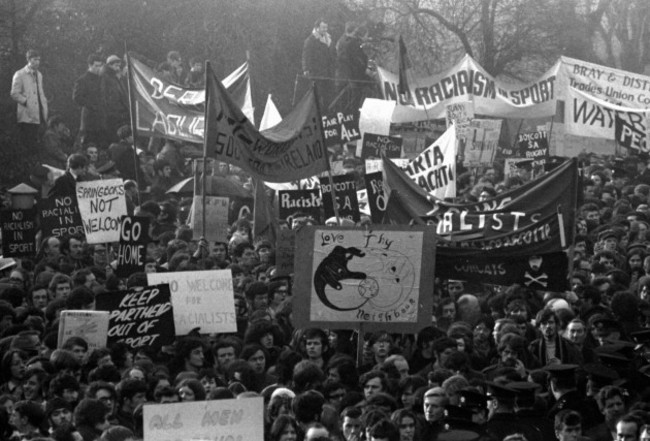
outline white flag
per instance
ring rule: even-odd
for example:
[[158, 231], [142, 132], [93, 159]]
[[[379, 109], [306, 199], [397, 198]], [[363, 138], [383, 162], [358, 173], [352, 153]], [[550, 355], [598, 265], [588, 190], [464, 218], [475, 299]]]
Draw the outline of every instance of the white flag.
[[268, 129], [275, 126], [282, 121], [282, 118], [274, 103], [273, 103], [271, 94], [269, 94], [267, 100], [263, 116], [262, 117], [259, 128], [260, 131]]

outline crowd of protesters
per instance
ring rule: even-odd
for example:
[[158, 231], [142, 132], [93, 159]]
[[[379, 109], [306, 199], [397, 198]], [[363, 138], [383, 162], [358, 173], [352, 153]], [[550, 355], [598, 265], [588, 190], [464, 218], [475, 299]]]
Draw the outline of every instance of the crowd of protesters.
[[[181, 149], [169, 140], [154, 156], [150, 148], [135, 151], [127, 115], [101, 102], [100, 132], [93, 134], [92, 113], [94, 105], [85, 100], [81, 78], [75, 88], [75, 99], [91, 118], [82, 125], [82, 149], [46, 150], [65, 163], [66, 173], [48, 189], [46, 169], [36, 165], [29, 179], [39, 185], [40, 196], [63, 194], [78, 180], [117, 176], [132, 181], [131, 213], [152, 219], [145, 271], [123, 279], [115, 276], [114, 245], [87, 245], [83, 236], [42, 237], [36, 256], [19, 260], [0, 258], [0, 440], [122, 440], [143, 438], [143, 405], [262, 396], [265, 404], [264, 427], [267, 441], [322, 441], [549, 440], [650, 440], [650, 349], [649, 256], [650, 178], [647, 155], [621, 158], [582, 157], [583, 180], [569, 290], [560, 293], [535, 291], [519, 285], [504, 287], [473, 285], [456, 280], [436, 280], [431, 324], [412, 334], [378, 332], [362, 334], [340, 329], [294, 328], [292, 318], [292, 297], [306, 295], [293, 290], [292, 277], [276, 275], [274, 243], [254, 237], [250, 218], [241, 218], [232, 225], [227, 242], [196, 241], [184, 220], [184, 205], [165, 191], [188, 172]], [[168, 346], [131, 350], [124, 342], [92, 350], [82, 338], [72, 337], [57, 346], [59, 315], [62, 310], [93, 310], [97, 293], [147, 286], [146, 272], [231, 269], [238, 332], [206, 336], [199, 328]], [[458, 179], [463, 201], [484, 200], [531, 180], [532, 164], [522, 163], [517, 174], [505, 180], [498, 164], [481, 174], [461, 174]], [[88, 58], [89, 73], [101, 77], [93, 90], [105, 99], [107, 89], [120, 94], [123, 68], [120, 57]], [[194, 70], [184, 73], [178, 53], [171, 53], [161, 69], [177, 84], [191, 84], [201, 79]], [[279, 227], [297, 229], [316, 221], [299, 211]], [[249, 178], [235, 168], [218, 166], [215, 171], [246, 186]], [[50, 137], [64, 139], [70, 135], [53, 120]], [[16, 78], [11, 93], [24, 106]], [[352, 174], [357, 164], [351, 158], [344, 164]], [[36, 111], [43, 117], [43, 103], [36, 103]], [[102, 135], [110, 127], [116, 138]], [[26, 71], [37, 71], [36, 61]], [[28, 61], [39, 55], [30, 51]]]

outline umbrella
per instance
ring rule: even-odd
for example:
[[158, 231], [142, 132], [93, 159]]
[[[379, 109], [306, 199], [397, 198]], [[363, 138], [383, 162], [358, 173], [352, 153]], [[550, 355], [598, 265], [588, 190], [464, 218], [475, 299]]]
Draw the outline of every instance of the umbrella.
[[[251, 192], [245, 188], [242, 184], [221, 176], [208, 176], [206, 188], [207, 195], [213, 196], [232, 197], [251, 197]], [[194, 177], [189, 177], [172, 186], [166, 193], [176, 193], [180, 195], [193, 195], [194, 191]]]

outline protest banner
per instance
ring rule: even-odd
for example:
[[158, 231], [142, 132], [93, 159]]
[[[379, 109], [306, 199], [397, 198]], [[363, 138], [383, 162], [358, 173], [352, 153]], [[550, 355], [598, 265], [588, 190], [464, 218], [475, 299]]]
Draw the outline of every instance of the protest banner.
[[148, 285], [169, 284], [173, 308], [176, 335], [186, 335], [195, 328], [200, 328], [201, 333], [237, 332], [234, 304], [234, 295], [232, 279], [232, 271], [228, 270], [193, 271], [158, 273], [147, 273]]
[[426, 191], [432, 195], [440, 199], [456, 197], [456, 128], [452, 125], [445, 133], [432, 144], [421, 154], [410, 162], [405, 172], [410, 178]]
[[294, 298], [294, 317], [296, 327], [357, 328], [361, 322], [364, 330], [380, 329], [392, 332], [412, 332], [430, 324], [435, 246], [433, 231], [430, 227], [379, 226], [373, 229], [305, 226], [296, 233], [295, 292], [302, 294]]
[[264, 184], [268, 187], [276, 191], [285, 190], [295, 190], [314, 189], [318, 189], [320, 184], [318, 178], [315, 176], [308, 178], [290, 182], [280, 183], [273, 183], [265, 182]]
[[109, 180], [83, 181], [76, 183], [76, 194], [87, 243], [91, 244], [119, 242], [121, 217], [127, 214], [124, 184], [122, 179], [111, 179]]
[[289, 229], [282, 229], [278, 231], [278, 235], [276, 249], [276, 276], [288, 276], [294, 273], [295, 243], [296, 231]]
[[520, 156], [525, 159], [533, 159], [533, 167], [535, 170], [532, 176], [537, 176], [542, 169], [547, 160], [550, 155], [547, 135], [547, 131], [535, 131], [537, 132], [520, 133], [517, 138], [517, 142]]
[[383, 175], [380, 171], [368, 174], [364, 174], [364, 178], [366, 186], [368, 203], [371, 215], [372, 223], [377, 224], [382, 223], [387, 201], [386, 193], [384, 189], [383, 179]]
[[505, 158], [504, 163], [504, 179], [509, 177], [518, 175], [517, 168], [517, 163], [528, 160], [526, 158], [516, 157], [510, 158]]
[[447, 256], [436, 260], [436, 276], [445, 279], [462, 280], [472, 282], [508, 286], [516, 283], [534, 290], [540, 290], [562, 292], [568, 289], [568, 260], [565, 252], [538, 255], [532, 254], [528, 256], [512, 258], [491, 256], [479, 258], [471, 257], [453, 257]]
[[123, 216], [120, 225], [120, 238], [118, 250], [116, 276], [126, 278], [135, 272], [143, 272], [145, 267], [145, 262], [147, 245], [151, 240], [149, 233], [150, 218], [142, 216]]
[[427, 120], [425, 121], [417, 121], [406, 123], [392, 123], [390, 131], [391, 135], [401, 137], [403, 141], [402, 146], [402, 157], [412, 159], [416, 157], [420, 154], [448, 129], [441, 120]]
[[203, 229], [203, 196], [194, 196], [191, 212], [191, 223], [193, 234], [193, 239], [196, 240], [200, 239], [205, 231], [205, 239], [211, 242], [227, 242], [230, 225], [229, 220], [230, 202], [228, 197], [205, 196], [205, 217], [206, 221], [205, 230]]
[[328, 162], [323, 139], [323, 129], [316, 103], [314, 91], [310, 90], [281, 123], [261, 133], [254, 126], [234, 103], [207, 63], [207, 80], [206, 89], [208, 97], [206, 128], [206, 156], [235, 165], [255, 177], [268, 182], [285, 182], [313, 176], [328, 169]]
[[642, 124], [633, 124], [616, 114], [615, 117], [615, 138], [616, 144], [627, 149], [643, 152], [648, 152], [647, 142], [648, 120], [646, 114]]
[[244, 399], [226, 399], [158, 404], [148, 404], [143, 407], [143, 421], [144, 441], [245, 441], [264, 441], [264, 403], [262, 397], [249, 397]]
[[[360, 214], [357, 195], [356, 183], [353, 175], [341, 175], [337, 176], [333, 176], [339, 217], [352, 220], [357, 223], [360, 219]], [[325, 220], [335, 216], [329, 177], [320, 177], [321, 195]]]
[[337, 145], [342, 145], [362, 138], [359, 129], [359, 111], [358, 111], [337, 112], [333, 114], [322, 116], [323, 133], [326, 147], [331, 147]]
[[474, 105], [470, 100], [465, 102], [458, 102], [447, 104], [445, 107], [446, 124], [447, 128], [454, 124], [456, 125], [457, 135], [459, 137], [463, 135], [466, 128], [469, 127], [470, 123], [474, 118]]
[[381, 159], [382, 155], [388, 158], [400, 158], [402, 150], [402, 138], [391, 136], [380, 135], [369, 133], [364, 133], [360, 157], [363, 159]]
[[68, 310], [61, 311], [58, 331], [57, 348], [61, 348], [68, 338], [75, 336], [83, 338], [88, 344], [89, 352], [95, 349], [107, 347], [107, 338], [109, 326], [109, 311]]
[[[131, 82], [134, 100], [134, 113], [137, 132], [145, 136], [154, 136], [186, 142], [203, 144], [204, 130], [204, 118], [205, 90], [186, 88], [171, 83], [165, 80], [162, 75], [147, 66], [132, 55], [129, 56]], [[248, 66], [247, 61], [222, 81], [233, 100], [248, 118], [253, 121], [253, 113]]]
[[279, 219], [288, 220], [295, 212], [301, 212], [310, 216], [318, 223], [322, 223], [322, 217], [321, 212], [323, 205], [320, 190], [315, 189], [309, 190], [282, 190], [278, 192]]
[[2, 247], [3, 257], [14, 257], [31, 256], [36, 254], [36, 242], [35, 244], [36, 230], [35, 222], [36, 216], [36, 209], [16, 209], [14, 210], [4, 210], [0, 211], [0, 218], [2, 237]]
[[96, 297], [96, 310], [109, 312], [108, 346], [118, 342], [123, 342], [133, 349], [145, 346], [157, 348], [174, 343], [175, 337], [174, 321], [171, 301], [170, 288], [168, 284], [160, 284], [153, 286], [132, 288], [124, 291], [99, 293]]
[[438, 75], [416, 78], [409, 82], [409, 90], [406, 99], [398, 93], [399, 75], [382, 68], [377, 68], [381, 91], [383, 98], [397, 103], [392, 115], [392, 122], [418, 121], [445, 118], [446, 105], [460, 101], [473, 101], [475, 114], [506, 118], [524, 118], [547, 117], [554, 115], [556, 110], [556, 78], [559, 68], [559, 61], [538, 79], [528, 83], [508, 82], [500, 81], [491, 75], [473, 59], [468, 54], [459, 63]]
[[72, 195], [43, 199], [39, 201], [38, 208], [41, 220], [40, 224], [43, 237], [52, 236], [57, 237], [61, 237], [65, 235], [84, 235], [84, 229], [75, 195], [71, 194]]

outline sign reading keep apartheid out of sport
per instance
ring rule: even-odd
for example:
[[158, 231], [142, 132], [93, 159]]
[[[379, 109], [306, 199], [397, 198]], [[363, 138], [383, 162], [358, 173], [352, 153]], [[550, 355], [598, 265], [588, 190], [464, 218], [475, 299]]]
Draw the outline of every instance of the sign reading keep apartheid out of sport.
[[379, 135], [365, 132], [363, 136], [361, 155], [361, 159], [381, 159], [382, 155], [388, 158], [400, 158], [402, 151], [402, 138], [399, 137]]
[[96, 298], [96, 310], [109, 312], [108, 346], [121, 341], [133, 348], [147, 346], [156, 348], [173, 343], [175, 338], [174, 323], [169, 284], [161, 284], [144, 288], [139, 287], [117, 292], [109, 292], [98, 294]]
[[549, 156], [549, 147], [548, 143], [547, 132], [535, 131], [537, 132], [520, 133], [517, 138], [518, 147], [519, 147], [520, 156], [527, 159], [533, 159], [534, 161], [533, 166], [543, 166]]
[[149, 404], [143, 407], [143, 425], [145, 441], [175, 441], [182, 440], [205, 441], [209, 440], [222, 441], [255, 441], [264, 439], [264, 404], [262, 396], [243, 399], [229, 399], [158, 404]]
[[381, 171], [363, 175], [364, 177], [366, 186], [368, 203], [370, 210], [372, 223], [377, 224], [382, 223], [387, 202], [386, 192], [385, 191], [383, 181], [383, 175]]
[[440, 199], [456, 197], [456, 127], [452, 125], [447, 131], [423, 152], [411, 161], [405, 171], [408, 176], [422, 188], [430, 194]]
[[[360, 213], [357, 194], [356, 183], [352, 175], [340, 175], [338, 176], [333, 176], [339, 216], [357, 222], [360, 220]], [[329, 177], [320, 177], [321, 193], [325, 219], [329, 219], [335, 215], [334, 207], [332, 201], [332, 194]]]
[[301, 212], [310, 216], [318, 223], [322, 223], [321, 212], [323, 204], [320, 191], [317, 189], [312, 189], [308, 190], [282, 190], [278, 192], [279, 218], [287, 221], [295, 212]]
[[36, 253], [36, 246], [35, 242], [36, 230], [35, 224], [36, 212], [33, 208], [24, 210], [4, 210], [0, 211], [0, 219], [2, 234], [2, 247], [3, 257], [19, 257], [33, 255]]
[[84, 230], [76, 198], [74, 194], [70, 195], [44, 199], [39, 202], [38, 207], [41, 221], [40, 224], [43, 237], [52, 236], [57, 237], [61, 237], [65, 235], [73, 235], [84, 234]]
[[116, 276], [125, 278], [136, 272], [143, 272], [145, 267], [145, 262], [147, 245], [151, 240], [149, 236], [149, 232], [150, 218], [142, 216], [123, 216], [121, 220], [120, 233], [120, 237], [117, 260]]
[[338, 145], [343, 145], [347, 143], [361, 139], [359, 128], [359, 110], [352, 112], [338, 112], [334, 114], [322, 116], [322, 123], [325, 142], [325, 147], [330, 147]]
[[290, 113], [277, 125], [260, 133], [235, 104], [212, 70], [209, 63], [206, 63], [206, 90], [207, 96], [205, 156], [237, 166], [253, 176], [267, 182], [286, 182], [314, 176], [329, 169], [326, 148], [323, 144], [323, 130], [313, 90], [309, 91]]
[[295, 277], [296, 291], [305, 294], [294, 298], [294, 318], [298, 327], [329, 327], [358, 329], [360, 323], [368, 330], [380, 328], [392, 332], [410, 332], [430, 324], [431, 315], [435, 245], [433, 230], [425, 226], [379, 226], [372, 229], [307, 226], [298, 231], [296, 241]]
[[89, 350], [107, 347], [107, 337], [109, 325], [109, 311], [65, 310], [61, 312], [58, 331], [57, 348], [61, 348], [69, 337], [82, 337], [88, 344]]
[[148, 285], [169, 284], [170, 288], [174, 315], [174, 323], [177, 336], [186, 335], [194, 329], [199, 328], [201, 333], [211, 333], [236, 332], [236, 320], [234, 304], [234, 295], [232, 279], [232, 272], [228, 270], [212, 270], [208, 271], [196, 271], [157, 273], [147, 273]]
[[91, 244], [118, 242], [120, 237], [121, 218], [127, 214], [124, 186], [123, 179], [103, 180], [76, 182], [76, 194], [87, 242]]

